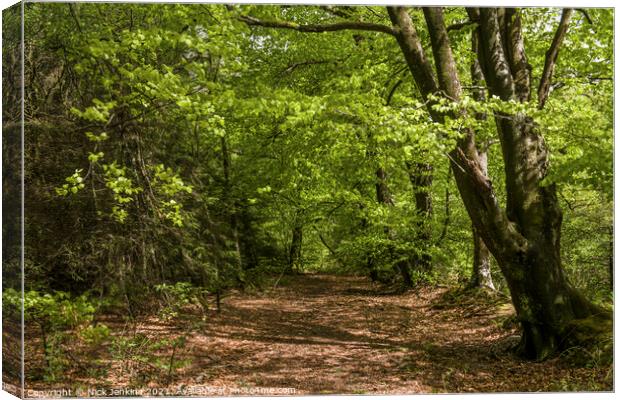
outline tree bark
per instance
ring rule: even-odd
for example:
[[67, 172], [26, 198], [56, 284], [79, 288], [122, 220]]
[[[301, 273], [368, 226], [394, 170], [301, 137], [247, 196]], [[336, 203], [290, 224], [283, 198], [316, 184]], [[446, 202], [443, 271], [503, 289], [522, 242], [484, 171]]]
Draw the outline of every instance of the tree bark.
[[[376, 182], [376, 193], [378, 204], [384, 204], [391, 207], [394, 206], [394, 202], [386, 183], [387, 175], [383, 168], [378, 168], [376, 172], [377, 181]], [[411, 267], [407, 260], [397, 262], [395, 266], [396, 269], [400, 274], [403, 280], [403, 285], [408, 288], [413, 286], [413, 282], [410, 271]], [[371, 268], [371, 279], [375, 280], [379, 279], [376, 268]], [[388, 238], [392, 240], [392, 232], [389, 226], [385, 226], [384, 231]]]
[[241, 288], [245, 285], [243, 277], [240, 271], [243, 267], [243, 262], [242, 247], [239, 236], [238, 227], [238, 217], [235, 203], [232, 197], [232, 186], [230, 176], [231, 175], [230, 158], [226, 137], [222, 135], [220, 142], [224, 183], [222, 200], [224, 204], [225, 208], [224, 212], [228, 220], [230, 231], [229, 233], [234, 245], [234, 251], [235, 257], [234, 264], [238, 267], [237, 282]]
[[289, 257], [287, 269], [287, 272], [292, 273], [301, 270], [302, 243], [303, 237], [303, 227], [299, 225], [295, 225], [292, 231], [292, 238], [290, 247], [289, 252]]
[[[491, 289], [495, 289], [492, 279], [491, 272], [491, 266], [490, 259], [491, 255], [482, 237], [476, 228], [474, 224], [472, 224], [473, 248], [473, 265], [470, 286], [475, 287], [485, 287]], [[478, 150], [478, 158], [480, 165], [481, 173], [486, 177], [488, 177], [488, 142], [482, 149]]]
[[[495, 115], [505, 166], [507, 201], [506, 212], [501, 208], [491, 183], [481, 166], [473, 132], [467, 130], [450, 155], [457, 184], [470, 218], [499, 265], [510, 289], [512, 300], [523, 328], [523, 334], [519, 349], [522, 354], [531, 358], [542, 359], [568, 345], [574, 333], [570, 328], [576, 320], [602, 313], [608, 315], [587, 300], [569, 284], [563, 273], [560, 257], [560, 231], [562, 216], [553, 186], [542, 186], [541, 182], [546, 173], [548, 154], [543, 139], [533, 121], [525, 115], [498, 113]], [[484, 9], [479, 10], [479, 47], [478, 57], [491, 93], [505, 100], [526, 101], [530, 95], [530, 76], [521, 35], [519, 14], [514, 10]], [[453, 58], [441, 9], [432, 7], [424, 9], [441, 89], [448, 98], [458, 101], [460, 94], [456, 64]], [[429, 111], [437, 122], [437, 112]], [[404, 17], [396, 22], [403, 23]]]
[[473, 266], [470, 284], [471, 287], [478, 288], [487, 288], [495, 290], [491, 274], [490, 253], [481, 237], [476, 230], [474, 226], [472, 229], [474, 246], [473, 259]]
[[[472, 222], [473, 254], [473, 258], [472, 273], [470, 283], [471, 287], [495, 289], [491, 274], [490, 253], [481, 236]], [[470, 70], [472, 83], [474, 88], [473, 95], [475, 100], [481, 102], [486, 99], [484, 88], [486, 84], [482, 70], [479, 62], [476, 57], [472, 62]], [[488, 150], [490, 143], [488, 140], [478, 151], [478, 156], [481, 172], [488, 177]], [[478, 36], [472, 33], [472, 53], [477, 54], [479, 49], [478, 42]], [[483, 121], [487, 119], [486, 113], [479, 113], [475, 116], [478, 120]]]
[[[513, 302], [523, 328], [523, 334], [519, 349], [524, 356], [541, 359], [568, 345], [572, 333], [568, 328], [574, 320], [590, 317], [603, 311], [588, 301], [568, 283], [562, 268], [560, 254], [560, 232], [562, 217], [554, 185], [542, 186], [541, 181], [545, 178], [549, 157], [544, 141], [533, 121], [527, 115], [497, 113], [495, 117], [505, 165], [507, 200], [505, 216], [498, 208], [496, 199], [491, 210], [473, 210], [483, 204], [468, 192], [464, 197], [466, 206], [485, 242], [497, 260], [509, 286]], [[526, 101], [530, 96], [530, 70], [527, 64], [520, 28], [520, 17], [516, 9], [498, 10], [480, 9], [480, 46], [479, 59], [485, 73], [491, 94], [506, 100]], [[466, 192], [477, 187], [487, 194], [488, 200], [494, 195], [488, 181], [481, 185], [482, 179], [471, 179], [461, 174], [461, 186]], [[475, 187], [466, 189], [472, 182]]]
[[430, 219], [432, 215], [432, 203], [431, 188], [433, 177], [433, 169], [431, 165], [423, 163], [417, 163], [414, 165], [408, 162], [408, 173], [414, 194], [417, 218], [416, 242], [419, 247], [419, 252], [412, 257], [412, 264], [417, 271], [429, 273], [432, 269], [432, 258], [430, 254], [429, 247], [431, 240], [431, 232]]
[[236, 203], [235, 208], [235, 220], [238, 221], [238, 239], [241, 256], [242, 268], [246, 270], [252, 269], [258, 266], [258, 258], [255, 239], [255, 231], [252, 224], [251, 215], [247, 209], [247, 204], [244, 200]]

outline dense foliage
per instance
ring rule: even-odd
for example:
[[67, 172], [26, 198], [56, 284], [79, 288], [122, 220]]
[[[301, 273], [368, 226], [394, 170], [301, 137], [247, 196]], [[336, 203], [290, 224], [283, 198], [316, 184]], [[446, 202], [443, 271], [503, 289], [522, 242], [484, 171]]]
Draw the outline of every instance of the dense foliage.
[[[603, 8], [574, 13], [556, 64], [546, 107], [537, 108], [537, 99], [519, 103], [478, 95], [480, 84], [469, 73], [475, 56], [471, 39], [478, 25], [469, 22], [466, 9], [443, 10], [464, 93], [457, 105], [443, 97], [429, 98], [418, 90], [394, 38], [379, 31], [356, 28], [314, 33], [298, 27], [347, 21], [392, 26], [383, 7], [31, 3], [25, 6], [25, 120], [26, 241], [25, 258], [27, 312], [40, 327], [47, 361], [45, 379], [56, 380], [64, 365], [54, 352], [67, 338], [60, 333], [72, 328], [88, 344], [108, 340], [105, 325], [94, 323], [93, 313], [114, 311], [132, 317], [155, 310], [166, 318], [175, 318], [186, 303], [212, 308], [228, 290], [260, 288], [281, 274], [323, 271], [362, 275], [396, 286], [467, 283], [471, 280], [474, 246], [470, 216], [462, 203], [450, 164], [450, 152], [468, 128], [488, 150], [488, 174], [501, 205], [506, 203], [504, 160], [497, 133], [493, 114], [525, 112], [541, 127], [551, 158], [544, 185], [556, 185], [563, 216], [561, 260], [570, 282], [601, 304], [610, 303], [612, 290], [613, 11]], [[562, 10], [539, 8], [521, 10], [525, 43], [533, 76], [540, 76]], [[19, 75], [18, 45], [4, 45], [3, 79]], [[18, 88], [4, 85], [4, 124], [20, 112], [11, 102]], [[430, 55], [430, 38], [421, 9], [409, 13]], [[496, 290], [509, 293], [505, 279], [491, 256], [491, 272]], [[3, 29], [18, 22], [18, 9], [5, 12]], [[429, 117], [429, 101], [436, 113], [461, 116], [438, 121]], [[17, 255], [6, 251], [4, 265], [16, 265]], [[16, 292], [4, 291], [5, 305], [15, 303]], [[280, 27], [255, 21], [289, 21], [290, 27]], [[113, 346], [120, 352], [131, 344], [117, 340]], [[161, 368], [174, 369], [172, 360]], [[182, 346], [181, 341], [159, 345]]]

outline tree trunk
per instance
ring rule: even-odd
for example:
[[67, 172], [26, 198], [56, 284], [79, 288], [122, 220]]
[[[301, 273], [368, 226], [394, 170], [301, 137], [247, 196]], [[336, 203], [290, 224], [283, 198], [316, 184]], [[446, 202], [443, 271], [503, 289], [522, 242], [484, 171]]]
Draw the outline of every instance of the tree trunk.
[[[508, 284], [513, 303], [524, 330], [519, 348], [522, 354], [531, 358], [542, 359], [569, 345], [576, 333], [573, 329], [577, 320], [605, 312], [586, 300], [580, 293], [570, 286], [563, 273], [560, 257], [560, 231], [562, 216], [557, 200], [554, 185], [542, 186], [541, 182], [546, 172], [548, 156], [542, 137], [531, 119], [521, 114], [497, 113], [495, 117], [505, 165], [507, 200], [506, 212], [500, 205], [490, 181], [482, 170], [473, 132], [465, 131], [457, 146], [450, 154], [451, 164], [461, 196], [472, 221], [488, 248], [495, 257]], [[470, 15], [477, 14], [479, 43], [478, 57], [491, 94], [505, 100], [527, 101], [530, 96], [530, 73], [521, 36], [520, 17], [515, 10], [493, 9], [484, 8], [479, 10], [468, 9]], [[460, 84], [441, 8], [424, 8], [439, 81], [439, 86], [444, 95], [457, 102], [460, 97]], [[393, 24], [399, 28], [397, 38], [409, 65], [416, 66], [416, 62], [426, 62], [421, 44], [406, 10], [401, 7], [388, 7]], [[430, 83], [419, 80], [429, 68], [431, 64], [418, 66], [412, 73], [420, 90]], [[442, 122], [444, 117], [429, 105], [429, 112], [435, 121]], [[422, 95], [427, 99], [432, 92]]]
[[[221, 136], [221, 152], [224, 181], [223, 193], [222, 200], [226, 208], [225, 212], [227, 216], [230, 229], [230, 235], [234, 244], [235, 262], [239, 267], [242, 267], [242, 262], [241, 245], [239, 240], [236, 204], [233, 200], [231, 195], [232, 187], [230, 180], [230, 157], [225, 136]], [[241, 285], [243, 285], [243, 279], [238, 275], [238, 280]]]
[[432, 268], [432, 258], [428, 248], [431, 241], [431, 231], [430, 220], [432, 213], [432, 202], [431, 189], [433, 174], [433, 169], [431, 165], [423, 163], [417, 163], [414, 165], [408, 163], [408, 174], [414, 193], [417, 217], [417, 227], [416, 242], [420, 249], [418, 254], [413, 257], [412, 262], [415, 269], [421, 272], [430, 272]]
[[301, 225], [296, 225], [292, 231], [292, 238], [289, 253], [289, 257], [287, 269], [287, 272], [291, 273], [302, 270], [301, 269], [302, 241], [303, 229]]
[[[376, 194], [378, 203], [386, 205], [391, 207], [394, 206], [394, 202], [387, 186], [387, 175], [383, 168], [378, 168], [376, 172], [377, 180], [375, 185], [376, 187]], [[410, 271], [411, 266], [407, 260], [397, 261], [395, 268], [400, 274], [403, 280], [403, 285], [408, 288], [413, 286], [413, 282]], [[392, 239], [392, 232], [389, 226], [385, 226], [384, 231], [389, 238]], [[371, 279], [378, 279], [378, 274], [374, 267], [371, 271]], [[389, 252], [393, 255], [393, 249]]]
[[394, 202], [390, 192], [387, 186], [387, 175], [384, 169], [380, 167], [376, 172], [376, 177], [377, 179], [375, 185], [377, 202], [380, 204], [384, 204], [390, 206], [394, 206]]
[[[473, 224], [472, 223], [473, 251], [473, 265], [470, 283], [470, 287], [483, 287], [495, 289], [492, 279], [490, 265], [490, 253], [483, 240]], [[473, 90], [473, 96], [475, 100], [480, 102], [484, 101], [486, 97], [483, 89], [486, 85], [483, 73], [478, 60], [474, 58], [470, 69], [473, 87], [478, 88]], [[488, 177], [488, 150], [490, 143], [488, 140], [478, 152], [478, 157], [480, 169], [483, 175]], [[477, 35], [472, 34], [472, 53], [477, 54], [479, 48]], [[478, 113], [475, 118], [482, 121], [487, 119], [486, 113]]]
[[[543, 138], [531, 118], [519, 113], [512, 114], [499, 113], [495, 115], [504, 160], [507, 198], [506, 213], [500, 209], [489, 181], [474, 158], [460, 151], [461, 159], [470, 175], [459, 173], [460, 188], [470, 216], [488, 247], [497, 260], [509, 286], [513, 303], [523, 327], [523, 336], [518, 350], [527, 357], [542, 359], [569, 345], [574, 334], [571, 328], [573, 321], [604, 312], [587, 300], [567, 282], [561, 265], [560, 240], [562, 213], [557, 200], [555, 185], [542, 186], [541, 182], [546, 174], [549, 156]], [[481, 9], [479, 34], [480, 42], [479, 59], [492, 95], [508, 100], [527, 101], [530, 97], [530, 73], [522, 40], [519, 14], [513, 9]], [[481, 193], [485, 200], [480, 201]]]
[[490, 253], [481, 237], [472, 225], [473, 240], [474, 244], [472, 273], [470, 283], [470, 287], [481, 288], [487, 288], [495, 290], [495, 287], [492, 281], [490, 259]]
[[255, 234], [252, 224], [251, 215], [247, 209], [247, 204], [244, 202], [237, 202], [235, 209], [238, 211], [234, 218], [238, 221], [239, 233], [238, 237], [240, 248], [242, 267], [245, 270], [249, 270], [258, 266], [258, 257], [256, 249]]

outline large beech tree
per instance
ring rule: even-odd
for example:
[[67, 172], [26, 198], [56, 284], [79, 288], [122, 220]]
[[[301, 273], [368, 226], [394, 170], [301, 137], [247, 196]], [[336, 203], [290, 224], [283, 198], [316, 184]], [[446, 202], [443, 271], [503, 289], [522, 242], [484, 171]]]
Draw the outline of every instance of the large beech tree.
[[[542, 359], [572, 343], [580, 329], [579, 320], [596, 316], [609, 319], [609, 314], [589, 301], [568, 282], [563, 271], [560, 255], [560, 234], [562, 215], [558, 202], [555, 185], [543, 183], [549, 165], [549, 153], [541, 132], [533, 118], [517, 106], [513, 111], [495, 111], [494, 116], [503, 158], [507, 203], [503, 208], [478, 151], [475, 129], [463, 128], [456, 146], [448, 154], [461, 197], [477, 233], [497, 261], [508, 284], [513, 302], [523, 329], [522, 338], [518, 350], [527, 357]], [[349, 29], [381, 32], [394, 36], [431, 118], [438, 123], [464, 117], [469, 112], [458, 104], [463, 97], [461, 82], [442, 8], [432, 7], [422, 8], [432, 50], [431, 61], [407, 7], [388, 6], [387, 10], [392, 26], [358, 21], [342, 21], [332, 24], [305, 25], [286, 21], [262, 20], [247, 15], [239, 18], [249, 25], [296, 30], [302, 32], [323, 32]], [[468, 8], [469, 24], [475, 24], [478, 62], [490, 95], [512, 104], [526, 104], [532, 100], [532, 93], [536, 93], [539, 110], [543, 108], [549, 95], [554, 68], [573, 10], [564, 10], [555, 35], [549, 46], [538, 90], [532, 88], [533, 79], [525, 48], [520, 10], [499, 8]], [[430, 184], [430, 168], [420, 165], [427, 177], [423, 180], [411, 179], [419, 185]], [[442, 98], [453, 104], [448, 107], [437, 107]]]

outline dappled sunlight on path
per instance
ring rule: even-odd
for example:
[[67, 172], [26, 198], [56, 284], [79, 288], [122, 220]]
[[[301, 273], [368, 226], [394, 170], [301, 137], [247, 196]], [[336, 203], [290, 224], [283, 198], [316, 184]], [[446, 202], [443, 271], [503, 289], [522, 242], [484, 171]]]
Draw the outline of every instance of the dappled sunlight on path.
[[513, 331], [503, 329], [494, 320], [497, 316], [491, 311], [468, 317], [452, 310], [432, 308], [444, 290], [427, 288], [402, 295], [386, 295], [364, 278], [320, 275], [287, 277], [287, 283], [271, 293], [262, 295], [234, 295], [227, 299], [221, 313], [209, 321], [202, 333], [192, 337], [189, 343], [195, 356], [191, 367], [182, 374], [188, 377], [196, 377], [196, 383], [227, 387], [293, 387], [297, 394], [310, 393], [401, 393], [475, 391], [520, 391], [545, 390], [567, 373], [551, 361], [539, 364], [524, 362], [511, 355], [506, 349], [518, 339]]

